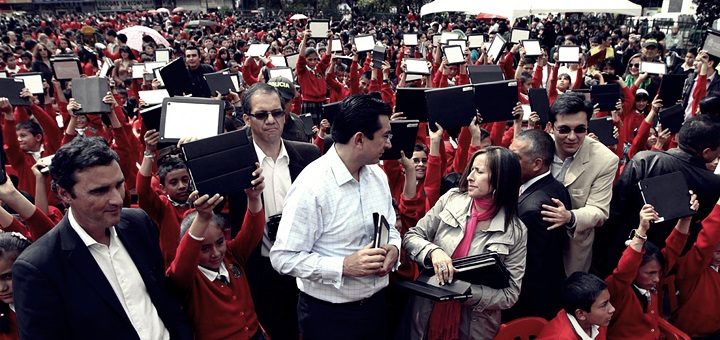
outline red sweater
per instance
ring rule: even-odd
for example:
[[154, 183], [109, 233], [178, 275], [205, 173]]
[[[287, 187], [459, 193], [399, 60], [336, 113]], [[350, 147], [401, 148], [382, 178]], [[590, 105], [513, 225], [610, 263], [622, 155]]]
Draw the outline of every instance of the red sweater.
[[[558, 313], [542, 330], [536, 339], [537, 340], [581, 340], [580, 336], [575, 331], [567, 315], [566, 311], [562, 308]], [[607, 337], [607, 327], [599, 327], [599, 333], [595, 340], [605, 340]]]
[[180, 224], [186, 211], [190, 208], [186, 207], [175, 207], [165, 195], [159, 195], [152, 189], [151, 182], [152, 177], [147, 177], [138, 172], [136, 179], [136, 187], [139, 207], [144, 210], [159, 227], [159, 237], [160, 247], [166, 268], [170, 265], [175, 257], [177, 248], [180, 240]]
[[720, 295], [720, 273], [710, 268], [713, 258], [713, 254], [720, 242], [720, 205], [716, 205], [711, 213], [702, 223], [703, 227], [699, 234], [696, 242], [693, 246], [678, 262], [678, 270], [676, 284], [679, 291], [679, 308], [671, 317], [672, 323], [692, 337], [704, 337], [716, 332], [720, 331], [720, 304], [717, 300]]
[[233, 240], [227, 242], [227, 251], [223, 261], [229, 273], [230, 285], [225, 285], [217, 280], [210, 282], [198, 268], [198, 259], [202, 242], [185, 235], [179, 245], [177, 255], [167, 273], [173, 284], [184, 299], [184, 307], [192, 323], [196, 339], [249, 339], [258, 331], [259, 326], [244, 268], [245, 263], [262, 238], [265, 220], [264, 210], [257, 213], [246, 212], [242, 228]]
[[298, 59], [296, 68], [298, 85], [300, 85], [302, 92], [302, 100], [310, 102], [325, 102], [326, 98], [327, 86], [325, 78], [325, 73], [330, 62], [330, 55], [326, 54], [322, 58], [320, 62], [316, 67], [314, 72], [310, 71], [307, 66], [307, 62], [304, 56], [300, 55]]
[[9, 310], [7, 316], [9, 324], [9, 329], [8, 333], [0, 333], [0, 340], [18, 340], [19, 338], [17, 325], [16, 314], [13, 310]]
[[55, 224], [50, 218], [36, 207], [34, 213], [25, 221], [27, 226], [15, 218], [14, 218], [12, 224], [2, 230], [6, 232], [17, 232], [23, 235], [32, 241], [35, 241], [53, 228]]
[[[611, 303], [616, 309], [608, 331], [608, 339], [659, 339], [661, 333], [658, 325], [659, 313], [659, 295], [655, 292], [651, 292], [651, 300], [645, 311], [633, 288], [633, 283], [642, 260], [643, 254], [628, 247], [624, 252], [615, 270], [606, 280], [611, 298]], [[666, 261], [665, 273], [673, 268], [678, 256], [685, 244], [688, 236], [673, 230], [666, 240], [666, 246], [662, 251]]]

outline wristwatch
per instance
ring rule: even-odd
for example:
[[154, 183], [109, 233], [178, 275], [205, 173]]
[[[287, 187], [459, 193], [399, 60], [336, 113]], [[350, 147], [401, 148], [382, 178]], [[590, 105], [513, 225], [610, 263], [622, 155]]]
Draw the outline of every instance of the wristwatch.
[[147, 158], [154, 158], [155, 156], [153, 152], [146, 150], [145, 150], [143, 154], [144, 157]]

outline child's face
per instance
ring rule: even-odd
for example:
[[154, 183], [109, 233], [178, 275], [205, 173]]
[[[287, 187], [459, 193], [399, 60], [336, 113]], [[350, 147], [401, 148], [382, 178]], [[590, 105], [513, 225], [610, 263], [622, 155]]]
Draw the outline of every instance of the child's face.
[[612, 318], [615, 309], [610, 302], [610, 295], [609, 291], [605, 288], [597, 297], [592, 305], [589, 313], [585, 313], [584, 316], [589, 324], [605, 327], [608, 326]]
[[640, 288], [648, 290], [654, 291], [659, 283], [662, 270], [662, 268], [659, 262], [655, 260], [651, 260], [651, 261], [640, 267], [637, 273], [634, 283]]
[[4, 303], [9, 304], [13, 303], [12, 271], [12, 266], [17, 256], [18, 255], [10, 256], [7, 255], [0, 259], [0, 301]]
[[720, 243], [716, 248], [715, 252], [713, 254], [713, 260], [712, 264], [715, 266], [720, 266]]
[[214, 222], [211, 221], [204, 235], [204, 240], [200, 248], [199, 265], [212, 270], [218, 270], [223, 260], [227, 249], [224, 235], [220, 227]]

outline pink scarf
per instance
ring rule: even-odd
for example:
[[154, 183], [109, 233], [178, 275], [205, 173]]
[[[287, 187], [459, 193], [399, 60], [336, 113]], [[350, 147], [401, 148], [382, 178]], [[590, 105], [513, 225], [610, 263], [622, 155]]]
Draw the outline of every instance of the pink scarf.
[[[436, 302], [431, 313], [428, 325], [428, 340], [454, 340], [459, 339], [459, 327], [461, 319], [462, 304], [457, 301], [448, 301], [444, 302]], [[463, 238], [453, 253], [452, 258], [455, 259], [468, 256], [472, 241], [478, 222], [492, 219], [499, 209], [494, 205], [494, 199], [491, 197], [482, 199], [474, 198], [471, 207], [471, 215], [467, 222], [465, 232]], [[482, 212], [478, 212], [477, 207], [485, 210]]]

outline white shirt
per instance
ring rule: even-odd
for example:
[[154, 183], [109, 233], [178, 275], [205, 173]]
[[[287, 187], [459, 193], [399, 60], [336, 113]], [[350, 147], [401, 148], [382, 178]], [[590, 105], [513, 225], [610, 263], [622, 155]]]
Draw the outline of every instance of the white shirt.
[[556, 154], [553, 159], [553, 162], [551, 166], [551, 170], [553, 177], [557, 179], [560, 182], [564, 184], [564, 179], [567, 172], [574, 159], [574, 156], [568, 156], [564, 161]]
[[110, 236], [109, 246], [99, 243], [88, 234], [78, 223], [74, 217], [71, 207], [68, 213], [68, 219], [72, 228], [78, 235], [89, 251], [111, 286], [121, 305], [138, 335], [140, 339], [169, 339], [170, 335], [159, 316], [155, 307], [152, 302], [142, 278], [129, 254], [119, 238], [114, 226], [109, 228]]
[[648, 290], [641, 288], [636, 285], [633, 285], [639, 292], [642, 295], [647, 299], [648, 305], [651, 301], [651, 292]]
[[579, 324], [574, 316], [568, 313], [566, 313], [571, 324], [575, 332], [580, 338], [582, 340], [594, 340], [598, 336], [599, 332], [599, 325], [591, 325], [591, 336], [588, 336], [587, 334]]
[[[342, 303], [356, 301], [369, 297], [388, 285], [388, 276], [343, 277], [343, 262], [344, 258], [372, 243], [374, 232], [373, 213], [377, 212], [385, 216], [390, 225], [394, 226], [396, 219], [386, 174], [376, 165], [366, 165], [359, 170], [359, 181], [355, 180], [333, 147], [324, 155], [307, 166], [294, 181], [287, 195], [276, 241], [270, 252], [271, 263], [278, 272], [297, 277], [298, 288], [303, 292], [316, 298], [334, 303]], [[401, 240], [398, 230], [390, 228], [390, 244], [400, 249]]]
[[[254, 140], [253, 143], [257, 157], [263, 171], [262, 173], [265, 178], [264, 182], [265, 184], [262, 197], [265, 214], [265, 220], [268, 221], [269, 217], [283, 212], [283, 207], [284, 199], [291, 185], [291, 178], [289, 168], [289, 157], [283, 142], [281, 140], [281, 148], [277, 160], [274, 160], [263, 152]], [[269, 237], [267, 226], [263, 235], [261, 251], [261, 255], [267, 257], [273, 244]]]
[[210, 281], [214, 281], [218, 279], [222, 280], [223, 277], [229, 283], [229, 273], [226, 268], [223, 261], [221, 264], [217, 272], [203, 267], [198, 265], [198, 268], [203, 275]]
[[520, 194], [521, 196], [524, 192], [526, 190], [533, 184], [540, 180], [541, 179], [551, 174], [551, 170], [548, 170], [546, 173], [536, 176], [520, 186], [519, 196]]

